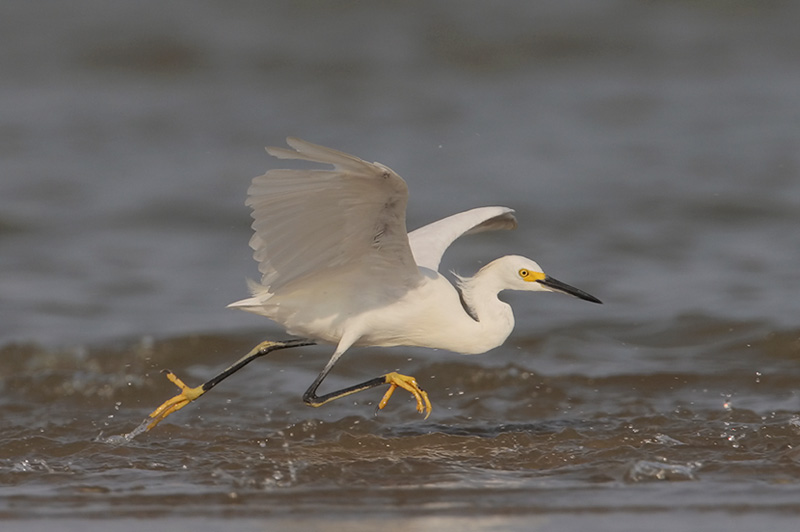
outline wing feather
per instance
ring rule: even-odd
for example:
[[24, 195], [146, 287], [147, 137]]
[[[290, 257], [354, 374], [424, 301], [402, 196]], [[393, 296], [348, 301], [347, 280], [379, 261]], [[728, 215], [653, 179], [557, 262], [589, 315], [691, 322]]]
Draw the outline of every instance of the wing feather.
[[272, 294], [310, 277], [325, 276], [335, 283], [336, 277], [361, 278], [367, 287], [370, 281], [389, 274], [393, 279], [393, 285], [404, 280], [410, 282], [419, 277], [409, 244], [405, 220], [408, 191], [405, 181], [389, 168], [379, 163], [369, 163], [351, 155], [294, 138], [288, 138], [287, 142], [292, 149], [267, 147], [268, 153], [280, 159], [293, 159], [333, 165], [333, 170], [308, 169], [304, 170], [276, 169], [254, 179], [249, 189], [246, 204], [252, 208], [254, 234], [250, 242], [262, 276], [261, 284]]
[[513, 214], [513, 209], [497, 206], [474, 208], [473, 209], [450, 216], [422, 227], [408, 234], [411, 249], [417, 265], [437, 271], [443, 255], [452, 242], [462, 235], [494, 230], [509, 230], [517, 228], [517, 221]]

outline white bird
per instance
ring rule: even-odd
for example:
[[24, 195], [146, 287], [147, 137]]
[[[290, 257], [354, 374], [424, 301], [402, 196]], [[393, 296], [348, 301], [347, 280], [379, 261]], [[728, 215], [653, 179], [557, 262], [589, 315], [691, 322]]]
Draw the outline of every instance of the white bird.
[[431, 413], [430, 400], [412, 377], [393, 372], [319, 397], [315, 392], [340, 357], [352, 346], [421, 346], [468, 354], [480, 354], [503, 344], [515, 325], [511, 307], [498, 298], [498, 292], [509, 290], [561, 292], [599, 304], [599, 299], [546, 275], [535, 261], [521, 256], [505, 256], [488, 263], [472, 277], [458, 277], [455, 286], [437, 271], [444, 252], [457, 237], [481, 231], [516, 228], [512, 209], [498, 206], [483, 207], [456, 214], [407, 233], [405, 216], [408, 194], [406, 182], [388, 167], [295, 138], [286, 139], [291, 149], [270, 147], [266, 152], [280, 159], [294, 159], [333, 165], [332, 169], [273, 169], [253, 180], [246, 204], [252, 208], [254, 234], [250, 242], [262, 276], [260, 283], [250, 282], [252, 297], [228, 305], [261, 315], [283, 326], [291, 334], [303, 338], [280, 342], [264, 342], [205, 384], [191, 389], [169, 371], [167, 375], [182, 391], [153, 412], [148, 429], [198, 397], [249, 362], [276, 349], [323, 343], [336, 345], [331, 358], [302, 398], [313, 407], [352, 393], [385, 384], [391, 385], [378, 406], [382, 409], [397, 386], [414, 394], [419, 412]]

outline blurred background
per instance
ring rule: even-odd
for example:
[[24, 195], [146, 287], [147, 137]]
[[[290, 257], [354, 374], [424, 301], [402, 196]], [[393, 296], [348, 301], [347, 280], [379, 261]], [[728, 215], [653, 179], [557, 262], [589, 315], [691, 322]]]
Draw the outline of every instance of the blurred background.
[[[553, 508], [631, 512], [606, 522], [609, 530], [641, 529], [636, 513], [656, 506], [670, 522], [698, 528], [675, 510], [692, 508], [709, 530], [753, 521], [777, 531], [797, 514], [796, 454], [788, 454], [800, 431], [796, 416], [800, 350], [800, 67], [800, 3], [780, 0], [453, 1], [74, 1], [43, 1], [0, 4], [0, 404], [5, 405], [0, 475], [25, 508], [56, 498], [64, 515], [85, 515], [87, 500], [113, 513], [114, 504], [82, 495], [61, 501], [63, 485], [51, 471], [69, 472], [72, 481], [126, 495], [148, 484], [138, 473], [178, 470], [194, 452], [203, 461], [147, 490], [171, 486], [185, 496], [175, 508], [224, 515], [224, 506], [206, 505], [208, 494], [248, 493], [261, 505], [266, 484], [251, 479], [279, 474], [295, 490], [291, 504], [312, 508], [320, 486], [333, 486], [331, 508], [357, 499], [340, 480], [389, 492], [372, 509], [392, 513], [401, 505], [357, 454], [364, 438], [395, 445], [421, 485], [456, 509], [496, 508], [481, 490], [452, 495], [453, 486], [511, 486], [500, 506], [527, 513], [531, 498], [552, 497], [551, 477], [567, 499], [552, 499]], [[371, 408], [343, 401], [320, 410], [305, 409], [299, 396], [328, 359], [328, 347], [283, 355], [247, 369], [255, 398], [234, 384], [175, 421], [182, 429], [166, 424], [172, 447], [130, 447], [129, 465], [117, 464], [93, 438], [101, 429], [124, 432], [174, 390], [156, 371], [167, 365], [199, 382], [246, 351], [253, 342], [286, 334], [265, 319], [224, 307], [247, 295], [245, 279], [259, 274], [248, 247], [250, 218], [244, 202], [251, 178], [279, 165], [263, 148], [282, 144], [288, 134], [389, 165], [409, 182], [409, 230], [476, 205], [505, 205], [516, 209], [519, 230], [466, 237], [449, 250], [442, 267], [467, 276], [503, 253], [526, 254], [551, 274], [604, 300], [603, 307], [552, 294], [504, 294], [514, 307], [518, 326], [506, 346], [480, 358], [419, 350], [362, 350], [347, 354], [330, 383], [348, 385], [395, 368], [418, 376], [439, 409], [426, 425], [402, 399], [376, 421]], [[290, 442], [297, 455], [292, 475], [285, 472], [285, 448], [253, 444], [298, 422], [313, 425]], [[267, 452], [271, 469], [254, 473], [225, 461], [233, 448], [241, 456]], [[641, 494], [640, 479], [701, 480], [673, 491]], [[324, 454], [350, 457], [351, 470], [319, 469]], [[716, 520], [693, 504], [755, 512]], [[224, 450], [192, 447], [230, 434], [230, 426], [241, 432]], [[543, 456], [519, 463], [519, 441], [538, 446]], [[755, 499], [746, 479], [765, 478], [770, 487]], [[332, 446], [318, 455], [304, 437]], [[487, 440], [512, 430], [514, 442]], [[31, 446], [32, 428], [48, 436]], [[591, 448], [617, 449], [617, 454], [591, 454]], [[126, 499], [125, 516], [142, 509]], [[27, 515], [0, 504], [7, 516]], [[465, 454], [447, 454], [464, 442]], [[223, 398], [243, 406], [229, 411]]]
[[[513, 235], [488, 235], [453, 249], [445, 266], [468, 274], [497, 255], [511, 250], [534, 257], [551, 273], [609, 301], [602, 316], [617, 312], [638, 319], [704, 311], [739, 319], [773, 319], [782, 325], [795, 324], [800, 304], [792, 289], [798, 285], [799, 222], [800, 70], [796, 66], [798, 7], [792, 2], [733, 1], [573, 2], [431, 2], [64, 2], [6, 3], [2, 8], [0, 161], [0, 340], [66, 345], [129, 337], [265, 326], [263, 321], [223, 307], [246, 294], [244, 278], [257, 276], [248, 246], [250, 214], [243, 204], [250, 179], [276, 165], [262, 149], [293, 135], [387, 164], [407, 179], [411, 193], [408, 218], [410, 229], [472, 206], [498, 204], [515, 207], [522, 227]], [[519, 303], [534, 312], [546, 303], [527, 297]]]

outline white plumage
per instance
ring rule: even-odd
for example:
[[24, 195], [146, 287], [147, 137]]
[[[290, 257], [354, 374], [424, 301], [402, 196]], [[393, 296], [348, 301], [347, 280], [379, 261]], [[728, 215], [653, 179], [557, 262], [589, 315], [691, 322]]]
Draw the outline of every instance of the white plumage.
[[[447, 217], [406, 234], [405, 218], [408, 190], [403, 178], [381, 163], [369, 163], [351, 155], [289, 137], [289, 148], [267, 148], [268, 153], [282, 159], [295, 159], [333, 165], [332, 169], [276, 169], [254, 179], [247, 202], [252, 208], [254, 235], [250, 243], [262, 274], [261, 284], [251, 284], [252, 297], [229, 305], [271, 318], [293, 334], [338, 345], [333, 361], [352, 345], [394, 346], [405, 345], [432, 347], [463, 353], [480, 353], [501, 345], [513, 329], [514, 321], [510, 307], [496, 297], [501, 290], [566, 291], [563, 284], [554, 288], [535, 261], [518, 256], [502, 257], [480, 270], [475, 277], [461, 279], [459, 290], [437, 271], [442, 255], [450, 244], [461, 235], [488, 230], [516, 228], [513, 210], [505, 207], [481, 207]], [[595, 299], [575, 289], [570, 293], [591, 300]], [[529, 272], [537, 279], [520, 277], [520, 270]]]
[[394, 372], [318, 397], [317, 389], [341, 355], [352, 346], [417, 346], [443, 349], [466, 354], [482, 353], [502, 344], [514, 328], [512, 308], [497, 297], [502, 290], [557, 291], [598, 303], [595, 297], [545, 275], [537, 263], [522, 256], [505, 256], [488, 263], [472, 277], [459, 277], [456, 287], [437, 271], [443, 254], [452, 242], [463, 234], [516, 227], [513, 210], [505, 207], [483, 207], [456, 214], [407, 233], [405, 217], [408, 193], [405, 181], [388, 167], [294, 138], [288, 138], [289, 148], [267, 148], [268, 153], [282, 159], [294, 159], [332, 165], [332, 169], [276, 169], [254, 179], [246, 203], [252, 208], [254, 235], [250, 242], [262, 276], [260, 283], [251, 282], [252, 296], [229, 306], [266, 316], [302, 338], [281, 342], [265, 341], [228, 368], [199, 387], [189, 388], [170, 371], [167, 375], [182, 391], [151, 413], [148, 429], [194, 400], [255, 359], [275, 350], [324, 342], [337, 345], [329, 361], [302, 397], [307, 404], [315, 407], [344, 396], [387, 383], [390, 387], [379, 404], [382, 409], [398, 386], [415, 395], [418, 411], [431, 414], [431, 403], [414, 378]]

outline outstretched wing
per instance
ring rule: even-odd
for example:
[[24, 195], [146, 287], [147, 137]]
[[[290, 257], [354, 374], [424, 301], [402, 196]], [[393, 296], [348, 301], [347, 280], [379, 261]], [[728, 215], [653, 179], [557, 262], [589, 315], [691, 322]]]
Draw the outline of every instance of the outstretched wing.
[[389, 278], [393, 284], [416, 279], [419, 275], [409, 245], [405, 222], [405, 215], [408, 193], [405, 181], [389, 168], [379, 163], [369, 163], [350, 155], [294, 138], [288, 138], [287, 142], [292, 149], [267, 147], [268, 153], [278, 158], [302, 160], [333, 165], [331, 170], [312, 169], [308, 170], [276, 169], [254, 179], [249, 189], [246, 204], [252, 208], [254, 235], [250, 242], [262, 276], [262, 285], [274, 294], [288, 285], [311, 277], [324, 276], [334, 282], [337, 277], [372, 279]]
[[477, 208], [453, 215], [422, 227], [408, 234], [411, 249], [417, 265], [437, 271], [443, 254], [453, 241], [462, 235], [501, 229], [509, 230], [517, 228], [517, 222], [513, 214], [513, 209], [497, 206]]

